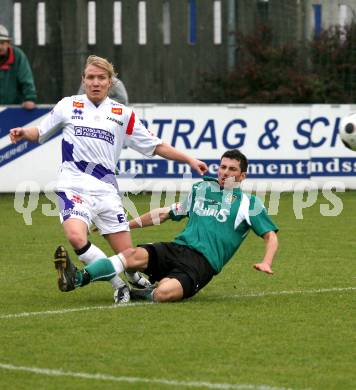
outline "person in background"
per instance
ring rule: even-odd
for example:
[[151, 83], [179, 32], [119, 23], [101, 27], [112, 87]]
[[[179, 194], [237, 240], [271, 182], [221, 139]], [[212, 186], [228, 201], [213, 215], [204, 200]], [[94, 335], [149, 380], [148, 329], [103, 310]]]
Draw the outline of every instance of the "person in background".
[[9, 35], [8, 31], [5, 26], [0, 25], [0, 105], [21, 104], [24, 109], [31, 110], [37, 107], [35, 103], [37, 96], [32, 71], [27, 57], [21, 49], [12, 45], [11, 42], [12, 39]]

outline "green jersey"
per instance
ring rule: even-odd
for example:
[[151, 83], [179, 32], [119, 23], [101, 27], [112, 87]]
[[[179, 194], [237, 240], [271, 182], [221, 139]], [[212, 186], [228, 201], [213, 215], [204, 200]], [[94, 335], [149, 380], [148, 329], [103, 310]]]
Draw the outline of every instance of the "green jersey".
[[243, 193], [239, 187], [229, 190], [222, 189], [215, 178], [204, 177], [205, 180], [194, 184], [189, 195], [183, 202], [179, 202], [172, 205], [169, 215], [172, 220], [178, 221], [185, 217], [189, 217], [189, 221], [182, 232], [173, 241], [178, 244], [185, 245], [202, 253], [218, 274], [231, 258], [238, 249], [251, 229], [260, 237], [270, 231], [278, 231], [277, 227], [269, 217], [263, 204], [256, 196]]

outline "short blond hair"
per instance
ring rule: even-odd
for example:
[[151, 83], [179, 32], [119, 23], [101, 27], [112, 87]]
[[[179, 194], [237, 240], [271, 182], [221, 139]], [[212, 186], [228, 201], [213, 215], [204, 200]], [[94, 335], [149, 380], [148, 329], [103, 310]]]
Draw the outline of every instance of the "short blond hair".
[[104, 70], [108, 73], [109, 78], [112, 80], [117, 74], [115, 71], [113, 64], [106, 59], [95, 55], [90, 55], [87, 59], [83, 72], [83, 77], [85, 77], [85, 72], [88, 66], [91, 65], [96, 66]]

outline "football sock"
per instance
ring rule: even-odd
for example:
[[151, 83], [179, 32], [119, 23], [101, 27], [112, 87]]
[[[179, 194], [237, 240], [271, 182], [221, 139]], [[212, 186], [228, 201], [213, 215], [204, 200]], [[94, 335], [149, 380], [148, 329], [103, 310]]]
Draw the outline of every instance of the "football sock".
[[149, 292], [148, 292], [145, 298], [147, 301], [155, 302], [154, 301], [154, 290], [153, 290]]
[[[99, 259], [107, 258], [106, 254], [99, 248], [95, 245], [89, 241], [88, 241], [86, 245], [82, 248], [78, 250], [75, 250], [76, 254], [78, 255], [79, 259], [87, 265], [91, 264], [95, 261]], [[113, 288], [115, 289], [120, 287], [124, 285], [125, 283], [116, 273], [115, 276], [110, 280]]]
[[94, 261], [102, 258], [106, 258], [107, 257], [105, 253], [99, 248], [95, 245], [88, 241], [86, 245], [80, 249], [76, 250], [75, 251], [78, 256], [80, 260], [86, 264], [90, 264]]
[[[111, 261], [107, 258], [103, 258], [96, 261], [90, 264], [83, 269], [81, 273], [81, 286], [82, 286], [88, 283], [88, 277], [90, 282], [99, 281], [107, 281], [112, 279], [116, 275], [116, 271]], [[85, 275], [87, 273], [88, 276]]]
[[125, 274], [130, 281], [134, 283], [137, 283], [141, 278], [140, 274], [137, 272], [131, 272], [125, 271]]
[[124, 256], [120, 253], [120, 254], [112, 256], [108, 259], [111, 261], [112, 265], [118, 274], [119, 274], [125, 270], [126, 260]]

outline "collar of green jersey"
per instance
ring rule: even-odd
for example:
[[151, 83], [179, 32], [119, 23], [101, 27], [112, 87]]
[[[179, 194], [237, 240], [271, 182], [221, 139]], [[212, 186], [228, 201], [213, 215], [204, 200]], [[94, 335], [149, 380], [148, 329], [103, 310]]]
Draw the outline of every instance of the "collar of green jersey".
[[[218, 179], [214, 177], [208, 176], [204, 176], [201, 178], [205, 181], [208, 181], [213, 182], [219, 185]], [[226, 191], [231, 192], [237, 191], [241, 191], [241, 189], [239, 185], [229, 190], [226, 190]], [[222, 187], [220, 186], [221, 189], [225, 191], [225, 190], [224, 187]]]

